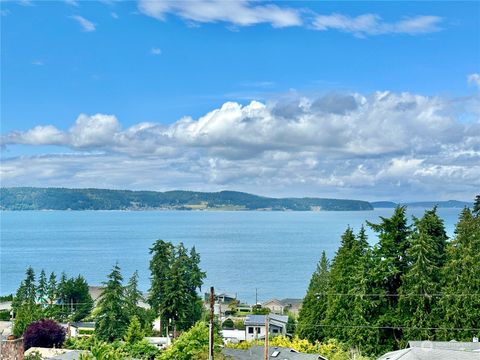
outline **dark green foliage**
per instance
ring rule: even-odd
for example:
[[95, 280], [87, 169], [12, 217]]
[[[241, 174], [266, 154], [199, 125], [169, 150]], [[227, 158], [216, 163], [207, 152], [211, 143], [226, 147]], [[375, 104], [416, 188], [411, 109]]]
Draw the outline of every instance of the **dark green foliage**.
[[151, 286], [148, 300], [152, 308], [160, 318], [163, 328], [168, 323], [172, 323], [174, 331], [188, 329], [201, 317], [202, 307], [201, 300], [197, 292], [200, 289], [206, 274], [200, 270], [200, 257], [193, 247], [189, 253], [181, 242], [176, 248], [170, 243], [158, 239], [150, 250], [152, 257], [150, 262], [151, 278]]
[[50, 303], [54, 303], [57, 298], [57, 290], [56, 275], [52, 272], [49, 277], [49, 280], [47, 286], [47, 295], [49, 302]]
[[138, 273], [139, 272], [135, 271], [129, 281], [125, 289], [125, 306], [129, 317], [132, 317], [138, 315], [138, 304], [143, 298], [142, 294], [138, 289]]
[[80, 321], [89, 315], [93, 307], [93, 301], [89, 293], [89, 288], [85, 279], [80, 275], [75, 278], [71, 278], [64, 282], [62, 291], [65, 313], [70, 321]]
[[227, 318], [222, 324], [222, 329], [234, 329], [235, 325], [233, 320], [231, 318]]
[[480, 194], [476, 196], [473, 208], [473, 214], [477, 217], [479, 217], [480, 215]]
[[438, 327], [438, 322], [433, 313], [438, 299], [436, 295], [441, 292], [441, 269], [445, 262], [445, 251], [447, 240], [443, 222], [436, 214], [436, 208], [426, 212], [421, 219], [413, 218], [414, 228], [409, 240], [410, 244], [407, 253], [409, 268], [402, 278], [402, 285], [400, 289], [399, 308], [401, 323], [408, 328], [403, 330], [403, 339], [415, 339], [430, 340], [435, 338], [435, 331], [416, 328], [423, 328]]
[[42, 268], [39, 278], [39, 283], [37, 289], [37, 293], [38, 301], [41, 303], [46, 303], [48, 302], [47, 295], [47, 281], [45, 272]]
[[324, 328], [320, 326], [325, 323], [325, 317], [327, 309], [329, 285], [330, 280], [329, 263], [324, 251], [315, 271], [312, 276], [299, 316], [296, 332], [301, 338], [306, 338], [313, 342], [313, 341], [325, 338], [325, 333]]
[[125, 342], [132, 344], [136, 343], [140, 341], [144, 338], [144, 334], [139, 320], [137, 316], [133, 315], [130, 319], [130, 322], [125, 335]]
[[122, 283], [123, 279], [121, 275], [119, 266], [116, 263], [108, 277], [108, 281], [104, 282], [105, 288], [103, 291], [98, 304], [99, 309], [95, 329], [95, 333], [98, 338], [102, 340], [111, 342], [117, 339], [121, 339], [124, 335], [129, 322], [128, 318], [128, 314], [125, 308], [125, 292]]
[[475, 217], [469, 209], [465, 208], [462, 212], [456, 227], [454, 240], [447, 247], [447, 262], [442, 273], [444, 286], [442, 291], [445, 295], [441, 298], [439, 309], [442, 327], [450, 329], [442, 332], [443, 337], [459, 340], [470, 341], [473, 335], [479, 337], [480, 331], [473, 332], [466, 330], [453, 330], [455, 328], [480, 328], [480, 217]]
[[335, 338], [351, 347], [355, 347], [370, 355], [376, 355], [404, 347], [409, 340], [432, 340], [449, 341], [453, 339], [467, 341], [479, 335], [480, 321], [480, 234], [480, 218], [467, 208], [461, 213], [453, 241], [448, 242], [443, 222], [437, 215], [436, 207], [428, 211], [419, 219], [414, 217], [412, 226], [407, 225], [404, 207], [397, 207], [391, 218], [382, 218], [379, 224], [368, 223], [378, 235], [378, 242], [373, 248], [369, 248], [363, 227], [356, 237], [349, 227], [343, 235], [341, 245], [333, 260], [330, 270], [324, 253], [311, 281], [301, 309], [296, 333], [301, 337], [314, 341]]
[[90, 189], [41, 188], [0, 188], [0, 209], [17, 210], [37, 210], [41, 209], [58, 210], [115, 210], [134, 209], [171, 208], [181, 210], [189, 210], [191, 205], [207, 204], [208, 208], [221, 208], [225, 207], [252, 210], [260, 209], [308, 211], [315, 207], [324, 210], [338, 211], [347, 210], [373, 210], [372, 206], [367, 201], [335, 199], [305, 198], [286, 198], [280, 199], [263, 197], [246, 193], [231, 191], [224, 191], [212, 193], [185, 191], [172, 191], [164, 192]]
[[36, 302], [36, 295], [35, 274], [33, 269], [29, 267], [26, 272], [26, 278], [21, 283], [12, 302], [12, 307], [15, 319], [13, 331], [13, 335], [17, 337], [22, 336], [24, 332], [31, 323], [42, 318], [42, 311], [40, 307]]

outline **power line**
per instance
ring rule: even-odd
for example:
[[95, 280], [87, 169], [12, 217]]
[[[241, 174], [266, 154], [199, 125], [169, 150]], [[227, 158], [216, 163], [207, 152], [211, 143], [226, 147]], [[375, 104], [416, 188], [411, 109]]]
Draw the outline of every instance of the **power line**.
[[401, 326], [385, 326], [363, 325], [344, 325], [322, 324], [306, 324], [305, 327], [309, 328], [320, 327], [346, 328], [361, 328], [384, 329], [399, 329], [422, 330], [437, 330], [458, 331], [480, 331], [480, 328], [458, 328], [436, 327], [423, 327]]
[[468, 294], [470, 293], [452, 294], [444, 293], [422, 294], [417, 294], [413, 293], [409, 294], [393, 294], [383, 293], [385, 294], [379, 293], [375, 294], [361, 293], [314, 293], [315, 296], [343, 296], [366, 297], [468, 297], [470, 296], [474, 297], [479, 296], [480, 298], [480, 293], [474, 293]]

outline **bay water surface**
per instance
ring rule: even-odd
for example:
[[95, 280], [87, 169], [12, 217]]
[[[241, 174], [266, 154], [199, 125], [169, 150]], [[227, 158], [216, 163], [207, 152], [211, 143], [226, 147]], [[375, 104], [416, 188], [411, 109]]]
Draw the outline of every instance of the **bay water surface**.
[[[373, 211], [336, 212], [178, 211], [0, 211], [1, 236], [0, 251], [0, 294], [4, 295], [15, 291], [24, 276], [25, 269], [31, 265], [38, 275], [42, 268], [49, 274], [52, 270], [58, 275], [64, 270], [70, 277], [81, 273], [91, 285], [98, 285], [105, 280], [113, 265], [118, 262], [126, 281], [136, 269], [140, 274], [139, 284], [142, 291], [149, 290], [149, 248], [157, 238], [176, 243], [182, 242], [188, 247], [195, 246], [201, 257], [201, 267], [207, 274], [204, 290], [213, 285], [218, 292], [236, 293], [241, 301], [254, 302], [257, 288], [259, 301], [275, 298], [302, 298], [323, 249], [331, 259], [339, 245], [341, 235], [349, 224], [356, 233], [366, 220], [377, 222], [380, 216], [389, 217], [394, 209], [377, 209]], [[460, 209], [439, 209], [438, 213], [444, 220], [448, 235], [452, 236]], [[424, 209], [408, 209], [408, 215], [422, 216]], [[367, 228], [371, 245], [377, 242], [377, 237]]]

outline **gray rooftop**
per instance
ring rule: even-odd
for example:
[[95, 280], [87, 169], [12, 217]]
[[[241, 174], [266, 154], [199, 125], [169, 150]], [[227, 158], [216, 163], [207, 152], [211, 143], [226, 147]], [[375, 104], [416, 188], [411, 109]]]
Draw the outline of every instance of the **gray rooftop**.
[[[245, 325], [265, 325], [265, 321], [266, 315], [247, 315], [245, 319]], [[288, 323], [288, 316], [269, 314], [269, 319], [274, 322], [280, 322], [286, 324]]]
[[414, 347], [391, 352], [385, 354], [377, 360], [480, 360], [480, 353], [475, 351], [450, 350], [446, 349], [432, 348], [424, 348]]
[[[321, 355], [311, 354], [299, 353], [294, 350], [288, 348], [280, 347], [271, 347], [269, 353], [270, 359], [289, 360], [325, 360], [327, 359], [320, 356]], [[264, 351], [264, 346], [253, 346], [248, 350], [243, 350], [224, 348], [223, 352], [226, 356], [231, 358], [235, 360], [254, 360], [263, 359]]]
[[480, 342], [472, 342], [442, 341], [409, 341], [407, 347], [408, 348], [416, 347], [417, 348], [430, 348], [439, 349], [460, 350], [469, 350], [471, 351], [476, 350], [480, 350]]

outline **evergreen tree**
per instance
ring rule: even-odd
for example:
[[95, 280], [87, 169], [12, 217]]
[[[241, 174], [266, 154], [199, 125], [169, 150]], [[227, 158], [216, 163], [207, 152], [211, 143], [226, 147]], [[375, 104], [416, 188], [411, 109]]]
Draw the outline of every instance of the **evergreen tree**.
[[379, 339], [379, 334], [377, 329], [371, 327], [375, 314], [376, 307], [378, 303], [370, 296], [371, 290], [371, 282], [369, 276], [369, 271], [373, 266], [373, 261], [372, 250], [369, 246], [365, 229], [363, 224], [357, 236], [358, 255], [358, 259], [355, 260], [355, 264], [352, 275], [352, 282], [353, 286], [351, 290], [352, 296], [351, 300], [354, 304], [351, 304], [351, 323], [353, 327], [347, 328], [347, 334], [348, 340], [345, 342], [353, 348], [357, 348], [364, 353], [371, 354], [375, 354], [375, 350]]
[[188, 307], [194, 305], [190, 303], [191, 299], [188, 295], [187, 290], [187, 253], [185, 248], [181, 242], [175, 251], [175, 257], [170, 269], [169, 275], [164, 285], [165, 292], [162, 313], [169, 322], [172, 322], [174, 331], [174, 337], [176, 337], [176, 331], [181, 328], [183, 324], [187, 321]]
[[[363, 274], [363, 258], [366, 252], [366, 237], [364, 228], [357, 238], [349, 226], [342, 236], [340, 247], [333, 260], [330, 275], [330, 292], [328, 300], [328, 307], [326, 315], [327, 324], [332, 325], [328, 329], [329, 336], [347, 343], [351, 342], [351, 330], [350, 325], [357, 325], [352, 323], [352, 315], [357, 304], [357, 296], [362, 295], [356, 291], [363, 290], [358, 286]], [[359, 311], [358, 315], [362, 314]]]
[[370, 292], [380, 295], [377, 297], [371, 297], [371, 301], [375, 302], [375, 313], [372, 314], [372, 324], [385, 328], [379, 330], [379, 343], [377, 347], [379, 351], [395, 349], [399, 347], [402, 334], [401, 328], [392, 329], [388, 327], [398, 325], [398, 313], [397, 309], [399, 289], [402, 284], [402, 277], [406, 272], [408, 267], [407, 254], [409, 243], [410, 228], [407, 224], [406, 213], [406, 208], [403, 206], [397, 206], [391, 218], [380, 217], [381, 221], [378, 225], [367, 221], [367, 223], [378, 235], [378, 242], [373, 251], [373, 266], [370, 270], [369, 276], [371, 283]]
[[33, 268], [29, 267], [26, 271], [26, 278], [21, 283], [17, 291], [14, 299], [12, 303], [12, 309], [13, 309], [15, 318], [14, 323], [13, 334], [18, 337], [22, 336], [28, 325], [42, 317], [42, 312], [40, 308], [36, 303], [36, 297], [35, 274]]
[[404, 340], [413, 339], [431, 340], [435, 338], [435, 332], [421, 328], [437, 327], [438, 323], [433, 312], [436, 306], [437, 295], [440, 291], [441, 269], [445, 260], [445, 248], [447, 238], [442, 220], [438, 218], [435, 208], [425, 212], [424, 216], [420, 219], [414, 217], [414, 227], [410, 237], [410, 246], [407, 252], [409, 268], [402, 278], [402, 285], [400, 289], [399, 309], [401, 324], [408, 328], [403, 333]]
[[47, 286], [47, 295], [49, 303], [52, 304], [57, 300], [57, 291], [56, 276], [54, 272], [51, 272]]
[[140, 341], [144, 338], [144, 334], [139, 320], [137, 316], [134, 315], [131, 319], [124, 338], [125, 341], [130, 344], [134, 344]]
[[311, 278], [309, 286], [300, 311], [296, 331], [299, 337], [308, 339], [313, 342], [319, 340], [323, 340], [325, 337], [325, 328], [320, 325], [325, 325], [325, 316], [327, 309], [328, 298], [327, 293], [329, 290], [330, 275], [329, 270], [329, 262], [324, 251], [323, 250], [321, 258], [314, 273]]
[[108, 276], [108, 281], [104, 282], [105, 287], [98, 304], [98, 312], [95, 330], [95, 334], [100, 339], [109, 342], [123, 338], [126, 329], [128, 325], [128, 315], [125, 310], [124, 306], [125, 300], [124, 288], [122, 284], [123, 279], [118, 264], [116, 264]]
[[39, 302], [42, 303], [46, 303], [48, 302], [47, 297], [47, 280], [46, 275], [44, 270], [42, 269], [39, 277], [39, 281], [37, 289], [37, 295], [36, 293]]
[[71, 313], [70, 314], [72, 321], [81, 321], [90, 314], [93, 308], [93, 301], [90, 295], [88, 283], [86, 281], [80, 274], [75, 278], [69, 279], [67, 282], [67, 291], [65, 295], [67, 300], [67, 304], [74, 304], [70, 308]]
[[478, 195], [476, 195], [475, 200], [474, 202], [473, 213], [476, 217], [480, 217], [480, 194]]
[[161, 333], [166, 323], [163, 313], [165, 298], [164, 299], [165, 291], [165, 284], [169, 276], [170, 270], [174, 255], [173, 252], [173, 244], [158, 239], [150, 249], [150, 253], [152, 256], [149, 267], [151, 272], [151, 287], [149, 291], [148, 301], [153, 311], [160, 317], [161, 327]]
[[35, 279], [35, 275], [34, 271], [32, 267], [29, 267], [26, 272], [26, 277], [24, 281], [24, 283], [25, 301], [30, 304], [36, 304], [37, 296], [36, 292]]
[[445, 340], [457, 340], [470, 341], [473, 336], [479, 336], [478, 331], [466, 330], [453, 330], [456, 329], [467, 329], [480, 328], [480, 217], [475, 217], [469, 209], [465, 208], [461, 213], [455, 231], [455, 238], [449, 244], [447, 250], [447, 262], [444, 267], [443, 276], [445, 285], [442, 291], [439, 308], [444, 328], [453, 329], [441, 332], [439, 336]]
[[153, 255], [150, 262], [151, 278], [151, 286], [148, 300], [154, 311], [160, 317], [162, 330], [166, 323], [173, 323], [174, 331], [188, 329], [195, 321], [201, 317], [202, 305], [201, 300], [197, 292], [201, 287], [206, 274], [200, 270], [200, 256], [193, 247], [189, 252], [181, 242], [176, 248], [170, 243], [165, 242], [162, 240], [157, 240], [149, 252]]
[[142, 299], [142, 295], [138, 288], [138, 273], [139, 272], [135, 271], [129, 281], [125, 289], [125, 305], [129, 318], [139, 315], [139, 309], [138, 304]]

